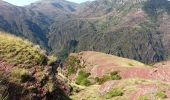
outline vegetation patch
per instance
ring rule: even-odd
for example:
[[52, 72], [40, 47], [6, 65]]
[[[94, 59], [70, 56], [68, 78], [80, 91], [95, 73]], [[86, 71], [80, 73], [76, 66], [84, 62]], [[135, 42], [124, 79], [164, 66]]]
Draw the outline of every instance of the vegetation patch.
[[110, 76], [112, 80], [120, 80], [121, 78], [121, 76], [117, 73], [119, 72], [115, 71], [111, 73]]
[[156, 94], [157, 97], [161, 99], [163, 99], [167, 98], [167, 96], [165, 92], [166, 91], [158, 91]]
[[95, 80], [98, 84], [102, 84], [107, 81], [112, 80], [121, 80], [122, 79], [118, 72], [119, 71], [115, 71], [111, 73], [109, 74], [111, 75], [104, 75], [102, 78], [96, 77]]
[[149, 97], [145, 96], [141, 96], [137, 99], [140, 100], [151, 100], [147, 98]]
[[69, 57], [66, 63], [67, 68], [66, 71], [67, 69], [66, 76], [72, 75], [70, 74], [75, 74], [79, 68], [81, 68], [80, 64], [80, 60], [78, 58], [74, 57]]
[[123, 94], [123, 89], [119, 88], [114, 88], [114, 89], [106, 94], [106, 98], [108, 99], [119, 96], [123, 96], [124, 92]]
[[77, 78], [76, 79], [76, 84], [86, 86], [92, 85], [91, 84], [90, 80], [88, 80], [89, 75], [91, 74], [89, 73], [87, 73], [83, 71], [80, 71]]
[[37, 65], [44, 65], [42, 64], [46, 63], [46, 58], [45, 51], [41, 50], [41, 49], [37, 44], [36, 46], [34, 45], [30, 42], [26, 40], [24, 40], [20, 38], [16, 37], [12, 35], [8, 35], [8, 33], [6, 33], [0, 32], [0, 59], [1, 59], [8, 62], [9, 63], [14, 65], [17, 66], [31, 67]]
[[23, 83], [28, 81], [32, 79], [32, 78], [29, 74], [27, 70], [23, 68], [15, 68], [11, 71], [11, 75], [12, 81], [16, 82], [20, 82]]
[[57, 57], [53, 55], [49, 56], [48, 57], [48, 65], [52, 65], [53, 64], [57, 61]]
[[97, 83], [101, 85], [102, 84], [107, 81], [111, 80], [110, 76], [106, 75], [105, 74], [102, 78], [96, 77], [95, 80]]

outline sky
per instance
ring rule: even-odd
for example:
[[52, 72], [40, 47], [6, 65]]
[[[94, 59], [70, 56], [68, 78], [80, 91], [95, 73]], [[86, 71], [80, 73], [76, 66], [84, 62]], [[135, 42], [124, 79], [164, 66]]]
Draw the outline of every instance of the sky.
[[[38, 1], [40, 0], [3, 0], [5, 1], [18, 6], [22, 6], [27, 5], [34, 2]], [[91, 1], [89, 0], [67, 0], [69, 1], [77, 3], [81, 3], [87, 1]]]

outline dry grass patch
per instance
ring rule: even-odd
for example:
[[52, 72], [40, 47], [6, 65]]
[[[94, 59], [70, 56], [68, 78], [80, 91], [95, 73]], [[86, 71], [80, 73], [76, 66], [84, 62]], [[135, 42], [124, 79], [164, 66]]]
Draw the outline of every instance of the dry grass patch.
[[31, 67], [37, 65], [43, 65], [41, 64], [45, 63], [46, 59], [45, 51], [41, 50], [41, 48], [37, 45], [35, 45], [30, 42], [26, 40], [24, 40], [20, 38], [16, 37], [12, 35], [8, 35], [7, 33], [0, 32], [0, 59], [7, 61], [7, 62], [16, 66], [24, 66]]

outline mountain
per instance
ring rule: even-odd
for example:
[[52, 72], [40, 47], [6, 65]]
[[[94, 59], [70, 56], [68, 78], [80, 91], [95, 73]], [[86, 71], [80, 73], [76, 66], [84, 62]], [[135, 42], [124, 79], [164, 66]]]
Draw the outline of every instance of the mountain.
[[[101, 0], [91, 1], [79, 4], [74, 3], [63, 0], [42, 0], [37, 2], [30, 5], [24, 7], [20, 7], [9, 4], [1, 0], [0, 7], [2, 11], [0, 13], [1, 18], [0, 29], [28, 39], [37, 44], [39, 44], [44, 47], [50, 52], [54, 53], [58, 55], [60, 59], [65, 59], [70, 52], [79, 52], [84, 50], [88, 50], [104, 52], [109, 54], [113, 54], [119, 56], [137, 60], [142, 62], [148, 64], [168, 59], [170, 54], [170, 46], [169, 34], [170, 30], [169, 23], [170, 18], [169, 14], [170, 10], [170, 5], [169, 1], [165, 0]], [[15, 15], [19, 13], [19, 16]]]
[[[168, 26], [170, 25], [169, 20], [170, 16], [169, 15], [169, 5], [170, 7], [169, 1], [165, 0], [156, 0], [158, 1], [152, 0], [97, 0], [95, 1], [89, 2], [81, 4], [78, 6], [77, 10], [71, 18], [63, 20], [57, 21], [51, 26], [50, 30], [49, 41], [49, 45], [54, 52], [75, 52], [85, 50], [90, 50], [99, 51], [120, 56], [137, 60], [146, 63], [150, 63], [157, 62], [163, 60], [168, 59], [169, 53], [169, 33], [170, 29]], [[150, 14], [154, 12], [156, 14]]]
[[46, 34], [48, 33], [48, 29], [47, 27], [50, 23], [50, 19], [49, 19], [45, 16], [38, 12], [33, 11], [29, 9], [22, 7], [15, 6], [1, 0], [0, 1], [0, 10], [1, 8], [0, 15], [0, 27], [1, 31], [5, 31], [16, 35], [19, 36], [21, 36], [30, 40], [36, 43], [40, 44], [45, 47], [48, 47], [48, 40]]
[[[30, 40], [35, 43], [40, 45], [48, 50], [50, 50], [50, 48], [48, 45], [48, 37], [49, 27], [52, 23], [54, 19], [54, 18], [51, 17], [63, 16], [66, 16], [66, 12], [70, 12], [75, 10], [76, 4], [70, 4], [70, 2], [57, 0], [56, 1], [52, 0], [48, 1], [44, 0], [36, 3], [29, 6], [23, 7], [15, 6], [4, 1], [0, 0], [0, 29], [1, 31], [5, 31], [25, 38]], [[58, 6], [62, 6], [65, 8], [58, 8]], [[42, 9], [45, 8], [46, 10]], [[64, 11], [65, 13], [65, 14], [63, 13]]]

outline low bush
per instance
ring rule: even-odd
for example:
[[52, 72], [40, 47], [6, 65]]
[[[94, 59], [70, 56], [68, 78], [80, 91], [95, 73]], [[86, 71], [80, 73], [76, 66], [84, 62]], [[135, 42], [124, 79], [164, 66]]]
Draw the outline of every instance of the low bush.
[[57, 61], [57, 57], [53, 55], [49, 56], [48, 57], [48, 63], [47, 61], [48, 65], [51, 65]]
[[119, 96], [123, 96], [123, 94], [124, 94], [122, 89], [120, 88], [114, 88], [114, 89], [106, 94], [106, 98], [109, 99], [113, 97]]
[[159, 98], [163, 99], [167, 98], [167, 96], [165, 92], [164, 91], [160, 91], [158, 92], [157, 92], [156, 96]]
[[101, 78], [96, 77], [95, 80], [99, 85], [100, 83], [100, 85], [109, 80], [111, 80], [110, 76], [104, 75], [106, 76], [104, 76]]
[[11, 77], [13, 81], [18, 82], [22, 82], [23, 83], [28, 81], [32, 79], [32, 78], [29, 74], [27, 70], [23, 68], [14, 68], [11, 73], [11, 76], [13, 77]]
[[121, 78], [121, 76], [117, 73], [119, 72], [115, 71], [110, 74], [111, 75], [111, 79], [114, 80], [120, 80]]
[[110, 73], [110, 75], [104, 75], [102, 78], [96, 77], [95, 80], [98, 84], [102, 84], [107, 81], [112, 80], [120, 80], [121, 78], [121, 77], [118, 73], [118, 71], [113, 71], [115, 72]]
[[77, 78], [76, 79], [76, 83], [79, 85], [89, 86], [91, 83], [89, 79], [88, 81], [88, 78], [90, 74], [83, 71], [80, 71]]
[[69, 57], [67, 61], [66, 60], [67, 72], [67, 76], [68, 76], [77, 72], [77, 70], [81, 67], [80, 64], [80, 60], [75, 57]]

